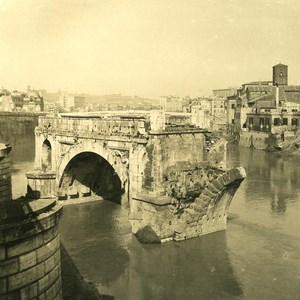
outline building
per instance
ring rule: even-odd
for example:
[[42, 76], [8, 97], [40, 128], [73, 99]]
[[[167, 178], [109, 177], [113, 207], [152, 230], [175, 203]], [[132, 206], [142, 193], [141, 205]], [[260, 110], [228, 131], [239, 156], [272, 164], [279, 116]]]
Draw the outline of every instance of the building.
[[67, 110], [68, 111], [74, 111], [72, 110], [83, 111], [85, 108], [85, 98], [84, 96], [76, 95], [71, 95], [66, 92], [65, 92], [61, 94], [59, 98], [59, 106]]
[[27, 112], [39, 112], [44, 111], [44, 103], [42, 95], [39, 92], [28, 87], [26, 96], [25, 94], [23, 100], [23, 102], [22, 111]]
[[160, 99], [160, 106], [164, 111], [169, 112], [182, 112], [183, 110], [183, 104], [182, 99], [178, 96], [173, 96], [169, 95], [171, 96], [161, 96]]
[[296, 132], [300, 123], [300, 86], [288, 86], [288, 66], [281, 64], [273, 66], [273, 77], [272, 86], [248, 86], [245, 91], [246, 99], [245, 108], [247, 109], [245, 122], [240, 115], [242, 129], [240, 137], [240, 145], [251, 146], [263, 149], [270, 146], [275, 146], [287, 138], [294, 138]]
[[228, 97], [232, 98], [230, 99], [235, 99], [237, 93], [237, 89], [235, 88], [229, 88], [225, 89], [221, 89], [213, 90], [213, 96], [211, 99], [211, 125], [212, 123], [211, 129], [214, 131], [223, 132], [223, 133], [228, 131], [228, 115], [227, 111], [228, 107]]
[[211, 125], [211, 116], [209, 110], [204, 109], [203, 107], [199, 105], [200, 106], [192, 106], [191, 109], [191, 123], [198, 127], [205, 129], [210, 129]]
[[30, 90], [30, 86], [27, 91], [27, 93], [24, 93], [17, 91], [10, 92], [5, 90], [5, 92], [4, 93], [0, 93], [0, 107], [1, 111], [10, 112], [40, 112], [44, 110], [44, 104], [42, 96], [35, 90], [31, 89]]
[[228, 96], [226, 102], [225, 100], [225, 105], [227, 116], [227, 132], [231, 135], [233, 135], [234, 131], [235, 117], [236, 101], [237, 103], [236, 95], [232, 95], [234, 96]]
[[287, 86], [288, 84], [288, 66], [280, 63], [274, 66], [273, 67], [273, 86]]
[[213, 90], [213, 98], [221, 98], [225, 99], [230, 96], [232, 96], [236, 94], [236, 88], [231, 87], [233, 88], [219, 89]]

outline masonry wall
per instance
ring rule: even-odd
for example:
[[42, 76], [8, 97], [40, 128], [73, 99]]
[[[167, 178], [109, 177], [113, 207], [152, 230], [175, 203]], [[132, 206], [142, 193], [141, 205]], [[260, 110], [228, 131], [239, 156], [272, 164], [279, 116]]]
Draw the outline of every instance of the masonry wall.
[[267, 148], [269, 143], [269, 135], [268, 133], [260, 132], [242, 132], [240, 136], [239, 145], [245, 147], [253, 147], [257, 149], [261, 149], [263, 150]]
[[194, 169], [199, 164], [203, 163], [205, 158], [205, 150], [206, 144], [204, 135], [201, 133], [197, 133], [193, 134], [179, 134], [161, 135], [153, 136], [150, 142], [147, 146], [148, 159], [144, 174], [143, 189], [150, 191], [158, 191], [165, 192], [165, 188], [162, 187], [162, 183], [166, 180], [166, 176], [174, 169], [179, 170]]
[[60, 249], [59, 230], [58, 226], [61, 212], [61, 206], [57, 204], [56, 200], [51, 198], [34, 201], [30, 201], [26, 199], [11, 200], [10, 162], [9, 155], [11, 147], [0, 143], [0, 186], [2, 190], [0, 194], [0, 300], [8, 299], [12, 300], [23, 299], [62, 299], [61, 284], [60, 255]]
[[11, 148], [4, 145], [5, 144], [0, 144], [0, 202], [2, 202], [8, 199], [12, 199], [11, 175], [11, 162], [9, 154], [8, 154]]
[[[42, 213], [35, 217], [25, 216], [26, 207], [30, 210], [28, 203], [22, 203], [16, 200], [9, 203], [2, 203], [1, 210], [0, 241], [0, 299], [32, 299], [38, 297], [41, 299], [62, 299], [61, 287], [60, 246], [58, 224], [60, 215], [61, 207], [57, 205], [48, 206], [41, 208]], [[12, 220], [16, 220], [23, 217], [23, 220], [17, 222]]]

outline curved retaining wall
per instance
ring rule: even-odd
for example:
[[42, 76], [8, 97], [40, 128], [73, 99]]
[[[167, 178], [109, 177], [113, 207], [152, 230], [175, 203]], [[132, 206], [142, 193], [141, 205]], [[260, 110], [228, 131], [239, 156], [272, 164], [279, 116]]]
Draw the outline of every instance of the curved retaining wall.
[[60, 246], [58, 225], [61, 213], [61, 206], [57, 204], [54, 199], [45, 199], [36, 201], [7, 201], [0, 203], [0, 299], [32, 299], [38, 297], [38, 299], [62, 299], [61, 282], [60, 251]]

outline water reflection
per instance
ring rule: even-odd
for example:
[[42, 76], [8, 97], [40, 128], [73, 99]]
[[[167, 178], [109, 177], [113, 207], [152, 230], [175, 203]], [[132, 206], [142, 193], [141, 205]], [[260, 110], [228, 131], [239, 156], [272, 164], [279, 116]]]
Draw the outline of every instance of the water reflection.
[[130, 233], [130, 224], [126, 222], [120, 226], [123, 216], [120, 216], [120, 211], [119, 206], [108, 201], [100, 201], [95, 203], [83, 204], [68, 206], [64, 206], [64, 213], [60, 224], [61, 232], [61, 239], [65, 247], [71, 256], [75, 258], [75, 263], [79, 263], [83, 274], [93, 278], [96, 277], [102, 284], [107, 285], [119, 277], [128, 261], [129, 257], [125, 242], [126, 238], [126, 233]]
[[287, 211], [289, 203], [296, 201], [298, 201], [298, 195], [300, 184], [300, 177], [298, 175], [300, 171], [300, 165], [298, 161], [294, 159], [281, 157], [283, 156], [278, 153], [270, 153], [263, 151], [252, 149], [237, 147], [234, 145], [229, 145], [228, 149], [227, 158], [229, 168], [241, 165], [246, 169], [247, 175], [244, 186], [246, 196], [245, 200], [249, 202], [269, 202], [272, 213], [277, 214], [283, 214]]
[[272, 193], [271, 208], [273, 213], [277, 214], [281, 214], [286, 212], [287, 204], [287, 199], [286, 195], [285, 195], [281, 192], [277, 192], [273, 190]]
[[132, 236], [126, 210], [116, 204], [105, 201], [64, 207], [64, 213], [61, 223], [61, 238], [64, 245], [70, 253], [81, 272], [99, 288], [100, 293], [114, 296], [117, 299], [216, 299], [216, 297], [229, 298], [234, 298], [243, 294], [242, 288], [234, 273], [228, 255], [225, 231], [180, 243], [173, 242], [161, 245], [142, 245]]
[[136, 245], [133, 249], [136, 251], [131, 252], [129, 269], [130, 273], [128, 284], [136, 283], [133, 288], [143, 291], [143, 298], [134, 298], [136, 294], [128, 294], [126, 299], [202, 299], [233, 298], [237, 296], [241, 296], [243, 292], [239, 282], [236, 278], [228, 256], [225, 231], [217, 233], [179, 243], [174, 242], [163, 245]]

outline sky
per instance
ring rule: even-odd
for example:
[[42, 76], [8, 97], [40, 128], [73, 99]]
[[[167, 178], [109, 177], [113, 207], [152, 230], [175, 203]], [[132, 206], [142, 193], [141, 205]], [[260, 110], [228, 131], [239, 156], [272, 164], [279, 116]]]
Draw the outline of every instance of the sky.
[[157, 98], [163, 95], [196, 96], [209, 96], [214, 89], [237, 87], [246, 82], [258, 80], [272, 80], [272, 66], [280, 62], [289, 66], [289, 84], [300, 84], [300, 2], [295, 0], [123, 0], [0, 0], [0, 85], [8, 89], [26, 90], [27, 85], [40, 89], [51, 91], [64, 90], [74, 93], [138, 95], [144, 97]]

